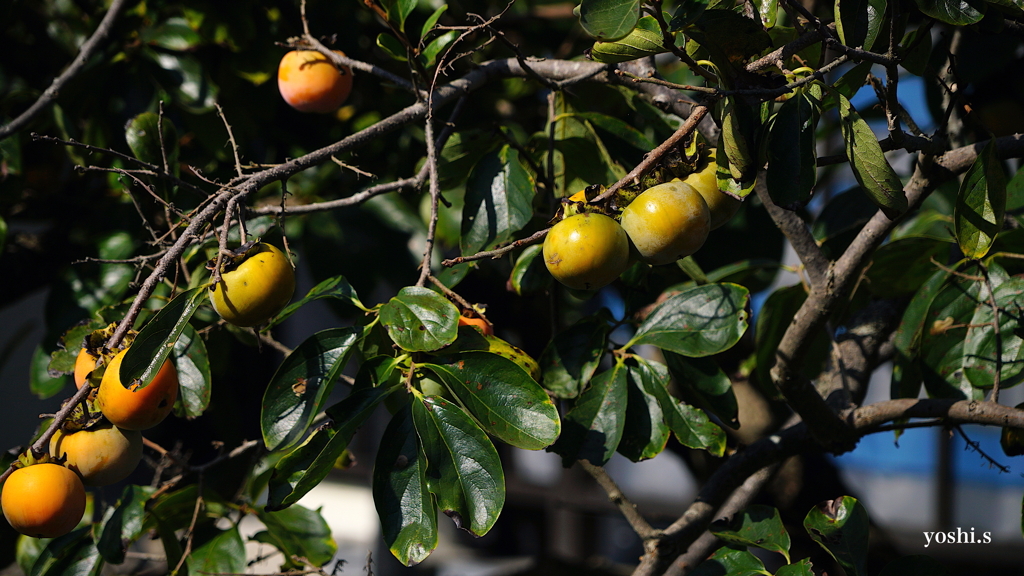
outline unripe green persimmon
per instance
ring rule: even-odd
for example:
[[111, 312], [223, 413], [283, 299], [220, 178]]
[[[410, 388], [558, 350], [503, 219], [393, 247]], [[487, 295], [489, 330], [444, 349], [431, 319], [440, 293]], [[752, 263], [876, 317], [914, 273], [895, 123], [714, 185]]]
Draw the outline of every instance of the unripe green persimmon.
[[653, 186], [642, 193], [622, 211], [621, 224], [643, 261], [653, 265], [667, 264], [694, 253], [704, 244], [710, 231], [711, 215], [707, 204], [701, 195], [691, 185], [674, 181]]
[[716, 172], [715, 152], [712, 150], [706, 165], [704, 168], [687, 176], [682, 182], [688, 184], [697, 190], [705, 200], [711, 213], [711, 222], [710, 229], [715, 230], [724, 224], [736, 214], [742, 204], [741, 201], [721, 191], [718, 186]]
[[608, 284], [618, 277], [629, 266], [629, 241], [621, 226], [608, 216], [595, 213], [581, 213], [564, 219], [553, 226], [546, 236], [543, 247], [543, 254], [547, 268], [554, 278], [567, 287], [582, 290], [596, 290]]
[[256, 249], [242, 262], [232, 270], [223, 272], [211, 295], [211, 303], [218, 314], [226, 321], [237, 326], [250, 327], [265, 323], [287, 305], [291, 299], [295, 289], [295, 276], [293, 268], [286, 255], [272, 244], [260, 243]]

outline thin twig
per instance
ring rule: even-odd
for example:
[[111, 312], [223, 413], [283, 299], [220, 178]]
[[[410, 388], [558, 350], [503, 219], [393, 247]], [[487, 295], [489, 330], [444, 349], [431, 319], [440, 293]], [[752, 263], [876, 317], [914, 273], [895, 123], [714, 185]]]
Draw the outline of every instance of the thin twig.
[[639, 512], [635, 504], [629, 500], [603, 467], [595, 465], [586, 460], [577, 461], [585, 471], [590, 474], [606, 493], [609, 499], [619, 510], [623, 516], [640, 538], [645, 540], [659, 536], [661, 532], [653, 528]]
[[243, 178], [244, 176], [238, 150], [238, 146], [233, 133], [232, 129], [220, 104], [215, 102], [215, 106], [218, 114], [222, 121], [226, 130], [233, 154], [234, 158], [234, 162], [237, 178]]
[[0, 127], [0, 142], [24, 127], [58, 97], [61, 90], [65, 84], [82, 71], [87, 63], [110, 32], [117, 18], [126, 4], [126, 0], [114, 0], [103, 18], [90, 38], [83, 43], [78, 53], [72, 62], [51, 84], [32, 105], [9, 123]]

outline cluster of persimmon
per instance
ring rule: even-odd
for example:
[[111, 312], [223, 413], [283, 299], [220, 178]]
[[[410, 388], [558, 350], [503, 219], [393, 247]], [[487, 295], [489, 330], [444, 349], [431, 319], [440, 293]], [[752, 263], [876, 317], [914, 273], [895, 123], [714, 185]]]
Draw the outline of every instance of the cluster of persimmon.
[[543, 245], [545, 265], [554, 278], [567, 287], [578, 290], [596, 290], [614, 281], [637, 260], [653, 265], [669, 264], [694, 253], [702, 247], [711, 231], [727, 222], [740, 207], [741, 201], [721, 191], [717, 183], [714, 151], [709, 151], [698, 163], [695, 170], [684, 178], [658, 184], [644, 190], [619, 212], [613, 215], [587, 210], [585, 190], [569, 197], [569, 202], [581, 205], [584, 210], [569, 212], [549, 230]]
[[[121, 349], [109, 350], [104, 346], [116, 326], [112, 325], [89, 334], [77, 356], [73, 374], [76, 387], [93, 387], [83, 410], [76, 412], [58, 428], [50, 440], [48, 453], [36, 458], [28, 451], [3, 485], [0, 505], [10, 525], [22, 534], [40, 538], [53, 538], [68, 533], [79, 524], [86, 508], [85, 486], [104, 486], [123, 481], [135, 470], [142, 458], [143, 442], [142, 431], [159, 425], [172, 411], [179, 392], [179, 380], [175, 365], [169, 357], [147, 386], [123, 385], [120, 368], [136, 333], [130, 331]], [[295, 289], [294, 270], [287, 256], [271, 244], [256, 242], [243, 246], [223, 268], [218, 282], [210, 287], [211, 304], [225, 321], [238, 326], [249, 327], [264, 324], [289, 302]]]

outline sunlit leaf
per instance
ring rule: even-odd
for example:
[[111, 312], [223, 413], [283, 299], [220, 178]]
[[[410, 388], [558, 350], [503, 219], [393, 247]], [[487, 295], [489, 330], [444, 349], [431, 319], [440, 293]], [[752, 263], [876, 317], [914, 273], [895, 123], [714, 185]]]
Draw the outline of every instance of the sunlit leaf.
[[437, 350], [453, 342], [457, 335], [458, 308], [443, 296], [427, 288], [411, 286], [401, 289], [398, 295], [394, 297], [380, 309], [380, 319], [392, 340], [403, 349], [410, 351], [428, 351]]
[[850, 576], [867, 576], [866, 564], [868, 553], [869, 520], [867, 512], [857, 499], [849, 496], [842, 496], [834, 500], [823, 502], [812, 509], [804, 519], [804, 526], [811, 538], [829, 552]]

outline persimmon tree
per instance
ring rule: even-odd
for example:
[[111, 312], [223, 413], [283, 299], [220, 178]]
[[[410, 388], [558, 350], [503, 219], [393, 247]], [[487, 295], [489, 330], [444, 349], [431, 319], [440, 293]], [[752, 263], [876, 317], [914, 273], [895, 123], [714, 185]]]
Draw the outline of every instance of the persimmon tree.
[[[657, 0], [584, 0], [580, 5], [535, 1], [428, 4], [407, 0], [206, 3], [22, 2], [5, 8], [0, 69], [0, 263], [11, 282], [0, 288], [4, 304], [48, 286], [47, 337], [36, 351], [29, 385], [42, 397], [64, 394], [83, 345], [98, 357], [92, 377], [3, 462], [5, 480], [18, 466], [43, 458], [57, 430], [105, 425], [93, 400], [110, 357], [133, 340], [114, 368], [123, 387], [145, 388], [169, 358], [180, 380], [173, 418], [146, 434], [148, 482], [127, 484], [118, 498], [89, 510], [77, 529], [51, 541], [20, 537], [17, 557], [28, 574], [88, 573], [125, 560], [126, 548], [149, 531], [159, 536], [170, 572], [238, 573], [246, 570], [240, 518], [254, 514], [267, 528], [252, 538], [280, 550], [283, 570], [317, 570], [336, 552], [323, 518], [296, 502], [349, 458], [350, 443], [373, 413], [389, 412], [372, 471], [373, 494], [387, 548], [405, 565], [417, 564], [437, 547], [439, 512], [478, 537], [494, 527], [506, 499], [503, 465], [495, 444], [553, 452], [593, 476], [644, 543], [636, 575], [699, 573], [768, 573], [747, 546], [779, 552], [787, 560], [779, 575], [815, 574], [808, 558], [790, 558], [790, 538], [775, 509], [750, 504], [786, 458], [804, 451], [844, 453], [865, 435], [921, 426], [953, 428], [970, 423], [1024, 430], [1024, 411], [999, 403], [999, 392], [1024, 380], [1021, 322], [1024, 172], [1010, 173], [1024, 152], [1020, 88], [1000, 81], [1019, 73], [1024, 6], [1016, 0], [842, 2]], [[614, 221], [644, 189], [703, 171], [709, 163], [719, 190], [741, 204], [693, 256], [653, 267], [634, 257], [609, 286], [562, 286], [549, 275], [540, 243], [561, 218], [592, 211]], [[602, 468], [616, 452], [635, 462], [656, 457], [670, 443], [709, 454], [717, 464], [686, 512], [665, 528], [655, 528]], [[281, 248], [314, 285], [268, 321], [248, 329], [221, 321], [210, 303], [212, 288], [260, 241]], [[353, 81], [349, 100], [328, 115], [302, 114], [283, 103], [273, 81], [280, 56], [291, 50], [318, 51]], [[860, 502], [846, 495], [810, 509], [803, 526], [848, 574], [866, 574], [868, 518]], [[733, 385], [750, 381], [778, 415], [770, 435], [742, 447], [733, 432], [742, 426]], [[326, 301], [340, 320], [290, 349], [275, 337], [279, 325], [312, 301]], [[891, 400], [864, 405], [868, 377], [891, 360]], [[923, 84], [927, 105], [906, 109], [901, 79]], [[190, 456], [173, 444], [193, 433], [218, 446]], [[935, 569], [929, 558], [899, 559], [888, 571]], [[779, 270], [797, 271], [800, 283], [768, 292]], [[795, 268], [781, 261], [785, 241], [800, 259]], [[343, 400], [328, 402], [337, 383], [350, 387]], [[750, 296], [768, 294], [753, 320]], [[615, 316], [597, 302], [615, 302], [624, 310]]]

